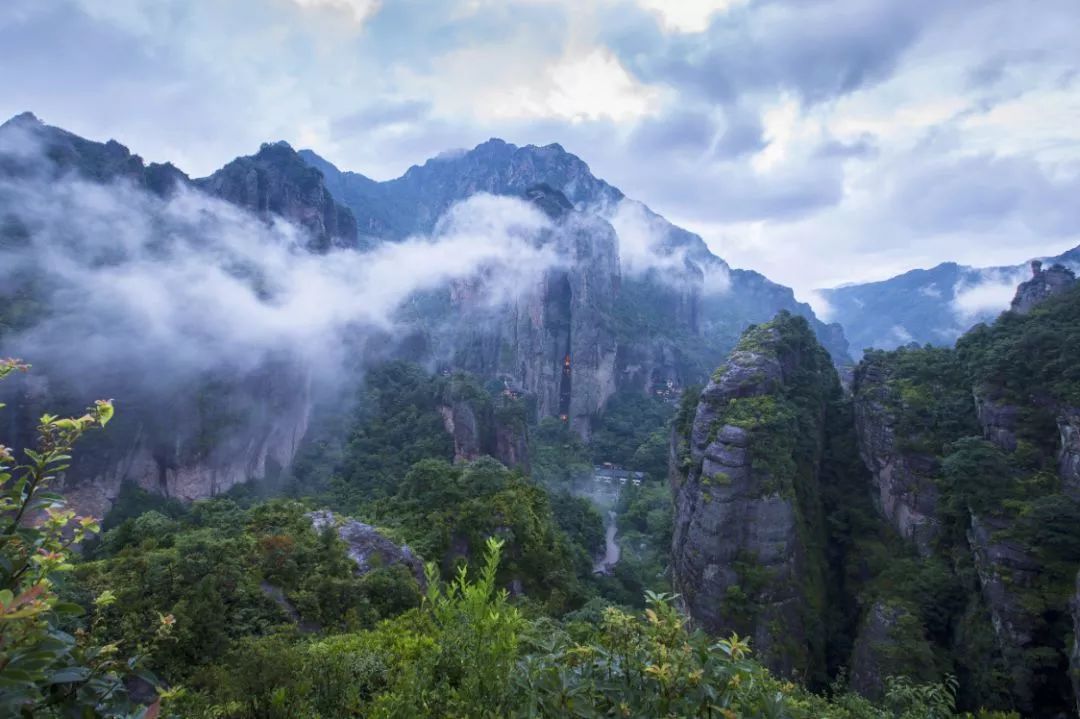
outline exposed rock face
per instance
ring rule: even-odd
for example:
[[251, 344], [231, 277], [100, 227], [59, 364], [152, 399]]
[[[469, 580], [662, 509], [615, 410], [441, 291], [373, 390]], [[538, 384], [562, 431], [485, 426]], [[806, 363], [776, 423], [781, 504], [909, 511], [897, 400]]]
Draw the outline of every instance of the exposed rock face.
[[[73, 509], [100, 517], [108, 510], [124, 482], [132, 482], [147, 491], [187, 501], [213, 496], [247, 481], [268, 478], [290, 465], [308, 428], [311, 409], [311, 379], [304, 370], [287, 363], [276, 363], [257, 373], [238, 378], [226, 388], [183, 388], [163, 396], [149, 396], [141, 388], [117, 384], [89, 396], [117, 396], [118, 413], [107, 432], [88, 437], [66, 477], [63, 489]], [[54, 403], [46, 381], [45, 386], [24, 398], [25, 411], [34, 412]], [[170, 407], [167, 417], [158, 414], [155, 407]]]
[[[455, 365], [484, 377], [507, 376], [538, 397], [540, 416], [565, 415], [583, 436], [588, 430], [587, 416], [601, 407], [613, 388], [649, 392], [671, 380], [681, 387], [698, 382], [728, 353], [748, 324], [768, 321], [780, 309], [806, 317], [838, 363], [848, 363], [847, 344], [839, 327], [819, 323], [809, 306], [796, 301], [791, 290], [750, 271], [733, 270], [711, 253], [700, 237], [675, 226], [594, 176], [583, 161], [558, 145], [520, 147], [493, 139], [471, 150], [437, 157], [393, 180], [378, 183], [355, 173], [343, 172], [310, 151], [301, 151], [301, 157], [324, 174], [327, 186], [337, 200], [353, 209], [365, 244], [398, 240], [411, 234], [429, 232], [441, 214], [454, 204], [478, 192], [527, 197], [555, 218], [569, 213], [579, 225], [564, 278], [573, 288], [568, 292], [557, 275], [543, 279], [529, 301], [486, 317], [487, 324], [502, 324], [500, 333], [456, 332]], [[663, 267], [627, 269], [619, 260], [619, 242], [607, 220], [619, 227], [618, 210], [625, 202], [633, 206], [629, 232], [647, 232]], [[568, 352], [561, 336], [551, 337], [553, 322], [566, 322], [563, 297], [570, 295], [575, 306], [569, 320], [573, 327], [571, 410], [560, 411], [558, 397], [562, 388], [561, 362]], [[457, 313], [463, 309], [461, 292], [453, 292]], [[610, 321], [612, 312], [622, 320], [618, 325]]]
[[889, 676], [902, 675], [914, 677], [925, 675], [933, 667], [933, 654], [930, 646], [923, 636], [923, 629], [917, 617], [904, 605], [878, 600], [866, 612], [857, 634], [851, 660], [850, 687], [863, 696], [876, 701], [882, 698], [886, 688], [885, 681]]
[[1030, 708], [1031, 694], [1031, 677], [1020, 671], [1021, 662], [1008, 660], [1033, 643], [1033, 629], [1036, 619], [1024, 605], [1021, 590], [1034, 588], [1041, 571], [1039, 563], [1019, 545], [997, 535], [1009, 527], [1008, 521], [990, 517], [972, 516], [968, 537], [975, 561], [983, 596], [990, 613], [994, 631], [1012, 673], [1014, 695], [1021, 704], [1021, 708]]
[[257, 154], [234, 160], [210, 176], [196, 181], [197, 185], [212, 194], [255, 213], [266, 220], [279, 216], [303, 227], [310, 233], [309, 247], [316, 251], [325, 251], [333, 247], [352, 248], [357, 246], [357, 223], [349, 209], [337, 204], [323, 183], [322, 173], [305, 163], [286, 142], [263, 145]]
[[[78, 412], [88, 398], [112, 397], [119, 411], [108, 432], [86, 440], [65, 479], [65, 490], [75, 510], [100, 516], [107, 511], [123, 482], [133, 482], [147, 490], [186, 500], [212, 496], [245, 481], [266, 477], [289, 465], [307, 428], [311, 407], [311, 378], [307, 369], [291, 358], [276, 357], [249, 371], [237, 373], [226, 368], [196, 375], [145, 378], [146, 369], [118, 365], [92, 377], [58, 369], [48, 357], [32, 358], [39, 374], [5, 390], [16, 394], [10, 401], [11, 423], [4, 439], [22, 447], [32, 442], [33, 426], [42, 412]], [[193, 183], [172, 165], [148, 165], [117, 142], [96, 143], [45, 125], [27, 113], [0, 126], [0, 179], [50, 181], [69, 176], [92, 183], [120, 182], [164, 197], [182, 184], [193, 192], [208, 191], [268, 218], [281, 216], [310, 230], [314, 249], [355, 246], [356, 224], [348, 210], [336, 204], [323, 185], [320, 173], [303, 163], [286, 144], [267, 145], [254, 157], [240, 158], [210, 178]], [[33, 231], [0, 222], [0, 244]], [[15, 292], [32, 293], [33, 287], [14, 287]]]
[[507, 466], [519, 468], [528, 473], [530, 466], [528, 448], [528, 436], [524, 425], [504, 424], [498, 423], [495, 428], [495, 449], [494, 456]]
[[442, 405], [438, 408], [446, 431], [452, 436], [454, 445], [454, 463], [474, 461], [481, 455], [481, 444], [480, 431], [474, 410], [468, 402], [458, 401], [448, 405]]
[[976, 392], [974, 397], [977, 417], [982, 428], [984, 437], [1005, 452], [1014, 452], [1017, 447], [1017, 436], [1016, 431], [1020, 408], [992, 398], [984, 393]]
[[534, 396], [539, 417], [562, 417], [581, 435], [587, 438], [591, 420], [616, 390], [615, 368], [617, 345], [612, 328], [612, 315], [620, 282], [617, 240], [609, 224], [573, 210], [565, 197], [548, 187], [539, 187], [530, 189], [528, 197], [553, 218], [554, 228], [541, 241], [554, 247], [568, 261], [566, 267], [558, 267], [543, 274], [531, 288], [527, 288], [509, 305], [491, 308], [483, 287], [453, 287], [450, 297], [461, 320], [453, 334], [445, 339], [450, 346], [468, 348], [458, 353], [457, 364], [478, 375], [501, 377], [518, 390]]
[[1036, 306], [1049, 298], [1066, 290], [1076, 282], [1075, 274], [1063, 265], [1055, 264], [1044, 270], [1040, 261], [1032, 261], [1031, 266], [1033, 275], [1031, 279], [1019, 285], [1011, 305], [1011, 310], [1019, 314], [1027, 314]]
[[1059, 472], [1062, 479], [1064, 492], [1075, 499], [1080, 500], [1080, 408], [1070, 407], [1061, 411], [1057, 419], [1057, 425], [1059, 430], [1060, 446], [1058, 457], [1059, 465]]
[[347, 546], [348, 556], [356, 563], [358, 575], [365, 575], [380, 567], [398, 564], [404, 565], [413, 575], [422, 589], [426, 586], [423, 561], [406, 545], [397, 545], [377, 531], [374, 527], [350, 518], [341, 517], [329, 510], [318, 510], [307, 515], [316, 531], [322, 532], [329, 527], [335, 527], [338, 535]]
[[[811, 673], [819, 660], [807, 613], [821, 602], [808, 588], [821, 566], [806, 544], [809, 518], [820, 514], [820, 507], [799, 497], [817, 497], [816, 487], [800, 487], [799, 482], [815, 483], [824, 431], [825, 398], [839, 392], [839, 383], [826, 353], [815, 341], [805, 321], [782, 313], [776, 321], [749, 331], [701, 395], [688, 436], [674, 439], [681, 446], [673, 459], [671, 472], [675, 482], [675, 516], [672, 555], [673, 582], [694, 622], [713, 634], [734, 631], [751, 636], [759, 656], [773, 669], [789, 675]], [[817, 436], [794, 438], [794, 404], [811, 414], [807, 422]], [[776, 462], [777, 456], [792, 459], [791, 465]]]
[[889, 384], [888, 370], [880, 364], [864, 360], [855, 373], [853, 392], [856, 427], [860, 455], [874, 478], [876, 504], [895, 529], [905, 538], [911, 540], [923, 556], [931, 555], [933, 542], [941, 530], [941, 522], [937, 513], [938, 491], [931, 477], [937, 472], [937, 460], [931, 457], [902, 449], [895, 427], [895, 417], [892, 408], [897, 401]]

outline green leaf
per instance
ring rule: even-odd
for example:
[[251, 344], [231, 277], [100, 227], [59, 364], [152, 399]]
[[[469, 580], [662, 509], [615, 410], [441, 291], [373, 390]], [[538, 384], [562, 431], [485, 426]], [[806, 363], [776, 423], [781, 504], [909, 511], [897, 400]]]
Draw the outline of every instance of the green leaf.
[[90, 669], [83, 667], [66, 667], [55, 672], [48, 678], [48, 683], [52, 684], [56, 684], [78, 682], [84, 681], [90, 677], [91, 673]]
[[58, 614], [70, 616], [82, 616], [85, 612], [84, 608], [76, 603], [66, 602], [62, 602], [54, 605], [52, 610]]
[[103, 427], [111, 420], [114, 414], [114, 408], [111, 401], [99, 400], [96, 403], [100, 425]]

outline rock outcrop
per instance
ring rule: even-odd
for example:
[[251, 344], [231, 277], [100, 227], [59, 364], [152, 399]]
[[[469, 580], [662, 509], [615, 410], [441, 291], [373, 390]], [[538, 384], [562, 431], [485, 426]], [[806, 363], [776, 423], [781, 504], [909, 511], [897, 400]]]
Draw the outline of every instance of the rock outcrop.
[[[240, 372], [224, 368], [195, 372], [185, 370], [181, 379], [176, 366], [146, 367], [139, 358], [113, 363], [89, 376], [46, 357], [26, 357], [35, 364], [35, 375], [9, 386], [11, 423], [4, 440], [23, 447], [32, 442], [36, 418], [43, 412], [78, 412], [89, 398], [110, 397], [116, 401], [118, 415], [106, 434], [86, 439], [64, 481], [64, 489], [76, 510], [100, 516], [106, 512], [124, 482], [132, 482], [150, 491], [186, 500], [212, 496], [245, 481], [269, 477], [290, 464], [307, 428], [312, 404], [310, 371], [292, 357], [269, 357]], [[310, 231], [312, 250], [355, 246], [357, 226], [349, 210], [336, 204], [323, 185], [321, 174], [304, 163], [284, 143], [264, 146], [256, 156], [238, 159], [208, 179], [193, 182], [171, 165], [148, 165], [117, 142], [98, 143], [46, 125], [27, 113], [0, 126], [0, 179], [13, 179], [25, 193], [63, 178], [112, 185], [121, 193], [144, 191], [168, 198], [181, 185], [193, 193], [208, 192], [268, 219], [283, 218]], [[0, 244], [28, 236], [34, 228], [16, 226], [0, 220]], [[0, 297], [13, 290], [22, 302], [36, 303], [34, 282], [0, 288]], [[165, 376], [148, 376], [157, 369]]]
[[306, 229], [309, 234], [309, 249], [321, 252], [334, 248], [354, 248], [358, 245], [356, 220], [349, 209], [336, 203], [324, 184], [322, 174], [304, 162], [286, 142], [265, 143], [255, 155], [237, 158], [207, 178], [196, 180], [196, 185], [213, 195], [251, 211], [263, 219], [284, 218]]
[[357, 574], [361, 576], [381, 567], [399, 564], [405, 566], [416, 579], [422, 590], [426, 585], [423, 561], [406, 545], [397, 545], [372, 526], [351, 518], [342, 517], [329, 510], [318, 510], [307, 515], [316, 531], [321, 532], [329, 528], [335, 528], [339, 537], [347, 545], [347, 554], [357, 566]]
[[679, 447], [670, 469], [675, 482], [675, 515], [672, 554], [673, 583], [693, 621], [710, 633], [738, 632], [751, 637], [759, 657], [770, 667], [787, 675], [808, 675], [819, 668], [820, 641], [809, 618], [821, 609], [822, 600], [811, 587], [820, 586], [821, 560], [809, 542], [821, 513], [816, 485], [828, 399], [840, 395], [839, 381], [826, 352], [818, 346], [805, 320], [783, 313], [773, 322], [751, 329], [702, 392], [689, 433], [673, 440]]
[[901, 604], [877, 600], [867, 611], [857, 633], [851, 659], [850, 674], [850, 685], [852, 690], [876, 702], [884, 696], [887, 677], [900, 675], [930, 679], [933, 673], [933, 651], [924, 636], [924, 631], [918, 618], [909, 608]]
[[1068, 407], [1060, 411], [1057, 420], [1057, 424], [1059, 432], [1059, 451], [1058, 456], [1059, 472], [1065, 493], [1074, 499], [1080, 500], [1080, 408]]
[[1065, 291], [1076, 282], [1075, 274], [1063, 265], [1055, 264], [1047, 269], [1043, 269], [1042, 262], [1037, 260], [1031, 262], [1032, 278], [1019, 285], [1010, 307], [1011, 311], [1022, 315], [1027, 314], [1036, 306], [1048, 299]]
[[443, 420], [443, 426], [453, 439], [455, 463], [465, 463], [474, 461], [484, 455], [494, 457], [507, 467], [528, 471], [529, 464], [528, 445], [528, 429], [523, 406], [519, 400], [504, 396], [489, 397], [483, 395], [470, 398], [447, 396], [437, 408]]
[[481, 455], [481, 442], [480, 429], [476, 414], [470, 403], [458, 400], [449, 404], [440, 405], [438, 409], [447, 433], [453, 438], [455, 463], [468, 462], [475, 460]]
[[1019, 544], [1000, 535], [1010, 527], [1007, 520], [972, 515], [968, 539], [974, 558], [983, 597], [990, 614], [993, 628], [1011, 674], [1013, 695], [1023, 708], [1030, 710], [1032, 695], [1031, 678], [1023, 668], [1027, 665], [1015, 659], [1035, 641], [1034, 628], [1037, 619], [1024, 604], [1024, 592], [1035, 587], [1042, 570], [1037, 560]]
[[[440, 361], [453, 356], [452, 365], [486, 378], [508, 377], [537, 398], [540, 417], [564, 415], [583, 436], [588, 433], [589, 421], [614, 390], [650, 392], [670, 381], [680, 387], [699, 382], [727, 355], [747, 325], [767, 321], [782, 309], [806, 317], [839, 365], [850, 361], [841, 328], [820, 323], [809, 306], [796, 301], [791, 290], [748, 270], [733, 270], [711, 252], [700, 237], [675, 226], [592, 174], [587, 164], [558, 145], [520, 147], [494, 139], [467, 151], [439, 156], [393, 180], [378, 183], [356, 173], [343, 172], [309, 150], [299, 155], [325, 176], [327, 187], [339, 202], [351, 208], [360, 228], [362, 245], [399, 240], [411, 234], [430, 232], [446, 209], [478, 192], [528, 198], [564, 225], [566, 267], [546, 277], [527, 293], [531, 298], [499, 310], [480, 314], [468, 302], [481, 287], [451, 289], [452, 309], [445, 321], [462, 320], [453, 325], [452, 342], [431, 341], [432, 352]], [[652, 258], [620, 257], [618, 231], [634, 235], [624, 239], [638, 256], [647, 249]], [[562, 406], [563, 376], [561, 362], [570, 354], [569, 408]], [[567, 347], [560, 324], [570, 324], [572, 347]]]
[[1005, 452], [1014, 452], [1017, 447], [1017, 424], [1019, 416], [1020, 408], [1016, 406], [994, 398], [984, 389], [975, 393], [974, 398], [977, 418], [983, 431], [983, 436], [989, 441]]
[[939, 468], [936, 458], [904, 448], [896, 430], [896, 405], [898, 399], [890, 382], [890, 373], [886, 365], [866, 358], [855, 372], [853, 389], [855, 419], [860, 455], [873, 476], [875, 501], [879, 509], [901, 536], [911, 541], [924, 557], [932, 554], [932, 544], [941, 531], [941, 522], [937, 509], [939, 498], [937, 487], [932, 478]]

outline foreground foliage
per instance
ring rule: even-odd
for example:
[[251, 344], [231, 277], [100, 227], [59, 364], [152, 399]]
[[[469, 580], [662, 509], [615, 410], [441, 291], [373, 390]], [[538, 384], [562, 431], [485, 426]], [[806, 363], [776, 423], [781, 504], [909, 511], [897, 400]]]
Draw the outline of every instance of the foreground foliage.
[[[490, 539], [479, 571], [473, 579], [464, 568], [445, 586], [438, 584], [436, 569], [428, 570], [431, 584], [422, 606], [364, 632], [291, 642], [274, 635], [250, 641], [220, 667], [216, 685], [172, 700], [172, 709], [193, 719], [328, 719], [332, 717], [455, 717], [475, 719], [561, 717], [667, 717], [803, 719], [943, 719], [965, 715], [955, 714], [954, 683], [920, 685], [901, 679], [891, 680], [883, 707], [842, 692], [830, 698], [818, 696], [772, 676], [753, 660], [747, 642], [737, 637], [716, 641], [688, 628], [671, 595], [649, 594], [646, 610], [638, 616], [612, 606], [588, 608], [558, 621], [527, 617], [495, 582], [503, 543]], [[979, 714], [987, 719], [1005, 714]]]
[[[64, 498], [50, 489], [69, 464], [74, 444], [89, 430], [106, 426], [113, 414], [112, 403], [99, 400], [80, 417], [63, 418], [47, 414], [38, 421], [36, 447], [23, 449], [20, 460], [12, 449], [0, 444], [0, 712], [7, 716], [59, 717], [64, 716], [145, 717], [157, 714], [157, 707], [134, 710], [127, 698], [123, 679], [138, 673], [140, 656], [124, 657], [119, 645], [103, 640], [99, 625], [100, 612], [113, 603], [115, 596], [106, 589], [91, 602], [93, 614], [89, 622], [77, 622], [85, 610], [80, 605], [62, 600], [58, 587], [72, 568], [71, 548], [98, 531], [97, 521], [64, 509]], [[153, 635], [143, 650], [168, 633], [173, 619], [160, 615]], [[11, 359], [0, 361], [0, 379], [29, 367]]]

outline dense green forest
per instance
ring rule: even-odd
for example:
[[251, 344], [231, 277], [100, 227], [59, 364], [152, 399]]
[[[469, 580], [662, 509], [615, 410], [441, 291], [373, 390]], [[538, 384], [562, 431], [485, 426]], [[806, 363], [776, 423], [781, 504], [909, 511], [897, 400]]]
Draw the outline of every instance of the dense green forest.
[[[1033, 706], [1065, 712], [1072, 628], [1067, 608], [1080, 562], [1080, 503], [1058, 473], [1056, 417], [1080, 398], [1080, 291], [1071, 291], [1031, 312], [974, 329], [952, 351], [927, 347], [866, 353], [850, 397], [795, 373], [783, 405], [823, 431], [824, 445], [809, 445], [810, 430], [767, 435], [821, 460], [788, 472], [783, 452], [758, 443], [749, 456], [765, 474], [795, 477], [778, 494], [814, 487], [819, 537], [824, 673], [808, 686], [769, 672], [744, 637], [708, 636], [694, 626], [669, 588], [673, 507], [666, 475], [670, 436], [689, 432], [700, 389], [689, 389], [679, 407], [650, 395], [616, 394], [586, 443], [556, 418], [529, 423], [525, 404], [465, 375], [434, 375], [399, 361], [370, 369], [353, 412], [320, 417], [295, 466], [272, 482], [185, 505], [127, 486], [101, 524], [63, 510], [55, 485], [83, 433], [108, 431], [113, 405], [100, 401], [78, 418], [42, 417], [36, 447], [0, 450], [0, 513], [4, 518], [0, 591], [2, 710], [14, 716], [226, 719], [365, 717], [769, 717], [842, 719], [1015, 716]], [[930, 534], [908, 536], [880, 518], [852, 426], [869, 433], [869, 408], [887, 418], [896, 447], [936, 496]], [[466, 402], [476, 416], [480, 442], [507, 423], [528, 434], [529, 468], [510, 469], [488, 455], [454, 463], [455, 445], [439, 411], [450, 402]], [[645, 480], [622, 488], [611, 506], [622, 556], [609, 573], [593, 573], [605, 541], [605, 518], [587, 492], [594, 463], [605, 461], [641, 470]], [[1005, 609], [983, 591], [993, 546], [1015, 547], [1038, 571], [1004, 580]], [[363, 572], [344, 528], [361, 525], [416, 564], [367, 555]], [[732, 401], [720, 418], [758, 432], [764, 398]], [[1013, 407], [1007, 435], [986, 433], [979, 400]], [[1009, 611], [1031, 638], [1016, 646], [1000, 643], [991, 617]], [[849, 675], [853, 655], [874, 650], [875, 681]], [[860, 637], [872, 617], [885, 617], [886, 632], [870, 650]], [[332, 509], [332, 523], [318, 527], [312, 512]], [[8, 360], [2, 375], [30, 369]], [[981, 551], [979, 526], [993, 527]], [[830, 408], [821, 418], [808, 414], [822, 402]]]

